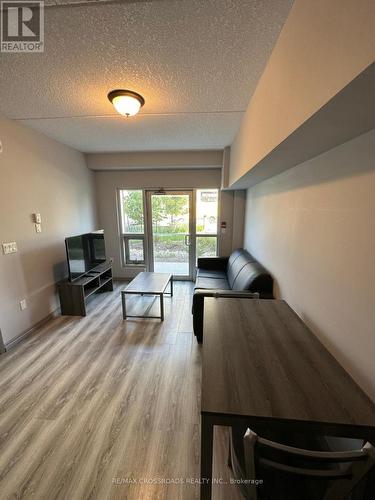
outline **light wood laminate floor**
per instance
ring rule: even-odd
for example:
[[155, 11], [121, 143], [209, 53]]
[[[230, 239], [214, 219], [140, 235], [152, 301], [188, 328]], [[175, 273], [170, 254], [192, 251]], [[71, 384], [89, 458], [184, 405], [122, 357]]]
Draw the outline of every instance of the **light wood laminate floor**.
[[[0, 356], [0, 499], [33, 498], [40, 500], [126, 499], [133, 500], [181, 499], [191, 500], [199, 498], [200, 427], [200, 349], [192, 333], [191, 301], [192, 283], [176, 281], [174, 298], [165, 297], [165, 321], [151, 320], [122, 320], [120, 291], [127, 283], [118, 283], [114, 292], [94, 297], [89, 306], [87, 317], [56, 317], [8, 352]], [[226, 432], [218, 430], [215, 448], [215, 476], [227, 481], [229, 472], [226, 466]], [[129, 299], [129, 312], [138, 313], [147, 308], [150, 314], [157, 312], [158, 299], [137, 296]], [[240, 499], [233, 486], [214, 486], [214, 499]]]

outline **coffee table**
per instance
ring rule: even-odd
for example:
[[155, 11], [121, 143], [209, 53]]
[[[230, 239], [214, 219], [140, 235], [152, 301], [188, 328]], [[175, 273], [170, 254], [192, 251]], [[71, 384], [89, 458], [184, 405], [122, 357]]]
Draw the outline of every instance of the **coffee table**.
[[[173, 275], [165, 273], [145, 272], [141, 272], [133, 279], [125, 289], [121, 291], [122, 303], [123, 319], [132, 318], [155, 318], [164, 320], [164, 295], [168, 295], [173, 296]], [[140, 315], [131, 315], [127, 314], [126, 305], [126, 294], [141, 295], [154, 295], [160, 297], [160, 316]], [[170, 292], [168, 293], [165, 291], [170, 284]]]

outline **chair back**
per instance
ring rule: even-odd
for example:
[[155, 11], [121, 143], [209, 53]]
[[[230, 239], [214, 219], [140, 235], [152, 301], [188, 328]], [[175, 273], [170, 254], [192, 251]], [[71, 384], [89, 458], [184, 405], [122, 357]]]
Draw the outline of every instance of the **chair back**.
[[250, 484], [249, 479], [256, 479], [259, 474], [259, 470], [266, 469], [287, 475], [290, 478], [295, 477], [304, 478], [310, 482], [326, 480], [328, 485], [321, 500], [337, 500], [344, 499], [354, 488], [375, 463], [375, 448], [368, 441], [362, 448], [357, 450], [336, 452], [330, 451], [315, 451], [289, 446], [262, 438], [248, 428], [243, 439], [244, 449], [245, 477], [247, 481], [245, 485], [245, 495], [248, 500], [258, 500], [256, 484]]

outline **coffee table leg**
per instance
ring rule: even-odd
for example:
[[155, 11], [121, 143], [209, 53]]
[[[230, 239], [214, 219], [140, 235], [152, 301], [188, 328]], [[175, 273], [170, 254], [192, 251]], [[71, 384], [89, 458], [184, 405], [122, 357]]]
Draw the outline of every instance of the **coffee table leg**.
[[173, 297], [173, 275], [170, 280], [170, 287], [171, 297]]
[[122, 305], [123, 319], [125, 320], [127, 318], [126, 311], [126, 297], [125, 299], [126, 294], [124, 293], [120, 294], [122, 295]]
[[164, 321], [164, 296], [162, 292], [160, 295], [160, 315], [161, 321]]

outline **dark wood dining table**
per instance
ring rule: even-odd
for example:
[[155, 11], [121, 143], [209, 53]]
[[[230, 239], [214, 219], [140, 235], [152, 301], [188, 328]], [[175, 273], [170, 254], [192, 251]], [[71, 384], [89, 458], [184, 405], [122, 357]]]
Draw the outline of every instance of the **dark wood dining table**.
[[333, 356], [285, 301], [219, 297], [205, 299], [202, 356], [201, 446], [201, 500], [211, 499], [212, 485], [213, 431], [215, 425], [226, 426], [244, 425], [257, 428], [300, 431], [320, 434], [365, 439], [375, 443], [375, 405]]

